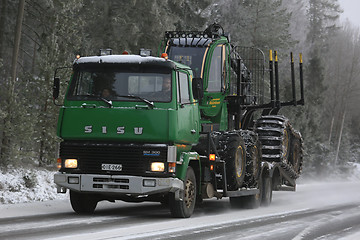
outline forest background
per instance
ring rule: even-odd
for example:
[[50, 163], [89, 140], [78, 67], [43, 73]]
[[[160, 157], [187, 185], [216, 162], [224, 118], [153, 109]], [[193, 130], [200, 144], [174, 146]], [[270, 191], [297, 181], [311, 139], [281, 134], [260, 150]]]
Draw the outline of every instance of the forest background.
[[[86, 0], [0, 0], [0, 168], [4, 172], [10, 167], [22, 167], [29, 168], [46, 167], [53, 168], [56, 164], [59, 139], [56, 135], [57, 116], [59, 109], [52, 102], [52, 86], [55, 67], [70, 66], [76, 55], [97, 55], [100, 48], [112, 48], [114, 53], [121, 54], [124, 49], [136, 54], [140, 48], [149, 48], [156, 52], [166, 30], [203, 30], [210, 24], [215, 22], [221, 24], [226, 32], [230, 33], [234, 45], [258, 47], [267, 53], [270, 48], [278, 51], [282, 68], [280, 78], [281, 96], [291, 97], [289, 73], [288, 66], [290, 50], [296, 53], [302, 52], [304, 57], [305, 105], [294, 108], [285, 108], [280, 111], [289, 118], [293, 126], [302, 133], [304, 140], [304, 175], [320, 176], [349, 171], [349, 162], [360, 162], [360, 109], [357, 105], [360, 99], [360, 31], [349, 22], [340, 24], [339, 17], [342, 11], [337, 0], [165, 0], [108, 0], [104, 1]], [[66, 82], [64, 78], [62, 88], [64, 91]]]

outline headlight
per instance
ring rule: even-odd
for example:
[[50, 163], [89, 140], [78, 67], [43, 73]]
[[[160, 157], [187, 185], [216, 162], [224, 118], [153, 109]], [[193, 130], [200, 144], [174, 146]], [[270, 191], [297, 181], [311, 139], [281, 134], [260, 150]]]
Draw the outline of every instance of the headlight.
[[152, 162], [151, 165], [151, 171], [156, 172], [164, 172], [165, 170], [165, 166], [164, 162]]
[[66, 159], [64, 163], [65, 168], [77, 168], [78, 166], [78, 164], [77, 159]]

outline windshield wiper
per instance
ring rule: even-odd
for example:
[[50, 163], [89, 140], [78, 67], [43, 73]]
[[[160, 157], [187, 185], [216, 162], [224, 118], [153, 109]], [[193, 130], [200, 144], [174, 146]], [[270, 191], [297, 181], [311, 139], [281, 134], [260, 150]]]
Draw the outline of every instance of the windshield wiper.
[[108, 100], [100, 96], [96, 95], [93, 95], [87, 94], [85, 95], [77, 95], [80, 96], [84, 96], [94, 98], [102, 101], [109, 105], [109, 109], [110, 108], [114, 105], [112, 105], [112, 101], [110, 100]]
[[154, 108], [154, 103], [149, 101], [149, 100], [146, 99], [138, 96], [132, 95], [117, 95], [117, 97], [131, 98], [140, 100], [145, 103], [152, 109]]

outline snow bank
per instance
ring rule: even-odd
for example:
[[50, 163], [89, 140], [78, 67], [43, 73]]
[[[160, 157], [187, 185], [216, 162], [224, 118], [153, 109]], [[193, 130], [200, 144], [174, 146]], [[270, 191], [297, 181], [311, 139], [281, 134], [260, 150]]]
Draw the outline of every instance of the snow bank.
[[55, 171], [51, 171], [44, 169], [20, 169], [10, 168], [5, 172], [0, 169], [0, 204], [19, 203], [29, 202], [36, 201], [43, 201], [56, 199], [61, 198], [65, 198], [65, 195], [56, 193], [56, 187], [53, 182], [53, 178]]

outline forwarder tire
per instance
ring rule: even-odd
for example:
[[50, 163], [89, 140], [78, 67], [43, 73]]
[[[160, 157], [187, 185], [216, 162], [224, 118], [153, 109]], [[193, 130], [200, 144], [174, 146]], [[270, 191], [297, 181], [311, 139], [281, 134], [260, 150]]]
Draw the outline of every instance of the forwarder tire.
[[70, 191], [70, 199], [71, 205], [74, 211], [79, 214], [93, 214], [98, 202], [92, 195], [88, 194], [81, 193], [73, 191]]
[[186, 175], [184, 182], [184, 190], [180, 190], [180, 200], [176, 200], [175, 198], [175, 194], [170, 192], [169, 197], [169, 203], [170, 211], [172, 216], [178, 218], [189, 218], [193, 213], [195, 207], [197, 190], [195, 173], [191, 167], [188, 167]]
[[290, 157], [290, 162], [293, 168], [293, 170], [297, 173], [295, 174], [300, 174], [302, 169], [303, 154], [302, 149], [302, 143], [300, 139], [296, 138], [294, 138], [292, 142], [292, 149]]
[[245, 176], [245, 171], [246, 151], [245, 144], [242, 138], [236, 133], [229, 132], [231, 133], [226, 133], [221, 136], [222, 150], [221, 158], [225, 161], [226, 168], [226, 172], [227, 178], [226, 176], [228, 190], [234, 191], [240, 188], [243, 184]]

